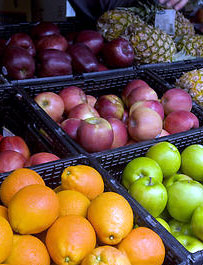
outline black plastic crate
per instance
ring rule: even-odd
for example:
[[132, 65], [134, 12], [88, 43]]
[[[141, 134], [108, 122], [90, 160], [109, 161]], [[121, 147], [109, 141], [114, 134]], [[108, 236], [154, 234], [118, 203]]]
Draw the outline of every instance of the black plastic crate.
[[[136, 157], [144, 156], [151, 145], [153, 144], [149, 142], [147, 144], [141, 143], [136, 146], [128, 146], [125, 150], [121, 150], [110, 152], [106, 152], [105, 154], [97, 153], [95, 157], [103, 168], [113, 177], [121, 184], [122, 177], [122, 173], [126, 165]], [[176, 253], [180, 253], [181, 257], [183, 257], [183, 264], [177, 259], [172, 259], [167, 260], [165, 264], [169, 265], [175, 264], [188, 265], [192, 264], [197, 265], [203, 265], [203, 250], [193, 253], [191, 253], [184, 248], [170, 233], [164, 231], [164, 229], [160, 230], [165, 232], [163, 233], [166, 235], [161, 238], [165, 238], [170, 246], [169, 248], [173, 249]], [[175, 136], [172, 140], [172, 137], [169, 141], [165, 136], [162, 141], [166, 140], [171, 143], [172, 143], [181, 151], [187, 146], [191, 144], [203, 144], [202, 134], [198, 140], [197, 134], [193, 138], [192, 134], [190, 140], [182, 138], [181, 136], [176, 138]], [[148, 216], [152, 220], [156, 223], [152, 216]], [[156, 224], [158, 230], [159, 232], [160, 226]], [[136, 201], [133, 198], [131, 199]]]
[[[49, 91], [57, 93], [65, 87], [73, 85], [78, 86], [82, 88], [86, 94], [90, 94], [96, 97], [106, 94], [115, 94], [121, 97], [121, 92], [125, 85], [130, 81], [137, 78], [142, 79], [148, 83], [152, 88], [154, 88], [160, 98], [167, 89], [172, 88], [159, 78], [149, 71], [145, 70], [141, 71], [135, 71], [128, 69], [119, 69], [121, 70], [116, 70], [109, 73], [94, 73], [83, 75], [83, 79], [78, 80], [78, 79], [64, 77], [58, 78], [58, 82], [50, 82], [50, 79], [45, 83], [38, 80], [32, 80], [32, 83], [25, 80], [19, 83], [17, 83], [17, 87], [21, 88], [31, 97], [30, 102], [37, 110], [39, 109], [38, 105], [34, 102], [33, 98], [38, 94], [44, 91]], [[201, 107], [195, 103], [193, 103], [192, 111], [199, 119], [200, 124], [200, 128], [191, 130], [186, 132], [176, 134], [148, 141], [142, 142], [143, 145], [147, 144], [148, 142], [152, 144], [156, 142], [161, 141], [164, 139], [174, 140], [182, 142], [183, 140], [189, 144], [192, 140], [198, 140], [203, 139], [203, 111]], [[42, 115], [50, 119], [50, 124], [57, 130], [61, 137], [71, 142], [78, 151], [85, 154], [85, 151], [79, 144], [74, 141], [50, 118], [41, 110]], [[129, 148], [127, 146], [122, 147], [101, 152], [105, 154], [124, 151]], [[140, 143], [136, 143], [131, 145], [136, 147]]]
[[[149, 228], [153, 230], [160, 235], [162, 239], [165, 246], [166, 251], [165, 260], [163, 264], [166, 265], [178, 264], [180, 265], [193, 264], [191, 263], [186, 263], [187, 253], [180, 243], [173, 237], [168, 233], [166, 229], [159, 224], [146, 210], [129, 195], [120, 183], [116, 180], [102, 167], [98, 163], [95, 159], [91, 159], [87, 157], [82, 155], [74, 156], [70, 158], [52, 162], [47, 164], [37, 166], [33, 169], [41, 175], [45, 182], [49, 187], [54, 188], [61, 184], [61, 175], [63, 171], [66, 167], [81, 164], [87, 165], [95, 168], [102, 176], [104, 181], [105, 187], [105, 191], [115, 192], [121, 195], [127, 199], [131, 206], [133, 210], [134, 215], [136, 222], [139, 226], [144, 226]], [[0, 185], [8, 174], [6, 173], [0, 176]]]
[[[22, 32], [29, 34], [33, 26], [37, 24], [39, 22], [23, 22], [25, 23], [11, 24], [0, 24], [0, 38], [8, 39], [12, 34]], [[81, 21], [76, 17], [70, 17], [65, 21], [61, 22], [57, 21], [53, 21], [59, 28], [61, 32], [62, 35], [66, 35], [68, 33], [81, 30], [86, 28], [90, 28], [91, 26], [92, 25], [81, 23]]]
[[143, 65], [141, 65], [137, 68], [142, 69], [147, 69], [158, 75], [161, 78], [170, 84], [175, 84], [177, 78], [178, 79], [184, 73], [193, 70], [203, 68], [203, 58], [199, 58], [197, 59], [181, 61], [170, 63], [149, 64]]
[[7, 87], [6, 89], [0, 90], [1, 98], [0, 103], [0, 133], [2, 134], [8, 130], [8, 135], [14, 135], [22, 137], [24, 139], [28, 146], [31, 154], [42, 152], [49, 152], [54, 154], [61, 158], [63, 158], [74, 155], [79, 153], [66, 141], [62, 138], [58, 137], [57, 131], [52, 131], [49, 129], [50, 125], [46, 119], [42, 119], [38, 111], [35, 110], [32, 105], [30, 105], [26, 95], [23, 91], [17, 90], [11, 87]]

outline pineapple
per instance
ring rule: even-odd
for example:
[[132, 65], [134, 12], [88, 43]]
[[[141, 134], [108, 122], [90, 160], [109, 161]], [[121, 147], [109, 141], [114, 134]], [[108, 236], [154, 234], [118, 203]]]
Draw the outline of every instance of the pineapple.
[[152, 63], [167, 62], [171, 62], [172, 60], [173, 55], [175, 55], [176, 51], [176, 46], [171, 36], [160, 30], [148, 25], [143, 25], [139, 27], [135, 27], [130, 37], [130, 41], [132, 44], [134, 48], [135, 52], [135, 59], [137, 62], [144, 63]]
[[183, 89], [189, 92], [189, 93], [193, 99], [194, 100], [200, 105], [203, 106], [203, 68], [202, 68], [198, 70], [197, 69], [184, 73], [180, 78], [176, 80], [176, 86], [178, 86]]
[[122, 35], [126, 28], [132, 24], [134, 20], [134, 15], [133, 13], [129, 11], [115, 10], [111, 10], [106, 12], [98, 19], [97, 24], [97, 28], [98, 30], [103, 36], [106, 40], [110, 41], [117, 38]]
[[187, 54], [197, 57], [202, 57], [203, 55], [203, 36], [197, 34], [193, 36], [185, 36], [180, 39], [177, 44], [177, 48], [180, 52], [180, 50], [184, 50], [186, 53]]
[[176, 31], [175, 29], [175, 36], [173, 37], [188, 36], [193, 36], [195, 35], [195, 31], [194, 26], [187, 18], [185, 18], [183, 14], [179, 12], [176, 12], [176, 16], [175, 27]]

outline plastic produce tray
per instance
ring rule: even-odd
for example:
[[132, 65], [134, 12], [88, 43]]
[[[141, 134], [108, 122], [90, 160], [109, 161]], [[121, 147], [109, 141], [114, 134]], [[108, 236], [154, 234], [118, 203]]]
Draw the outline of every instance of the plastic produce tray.
[[78, 152], [66, 141], [62, 138], [58, 137], [57, 131], [52, 131], [49, 129], [50, 125], [46, 119], [42, 119], [38, 111], [36, 111], [27, 99], [27, 95], [22, 91], [18, 90], [17, 92], [14, 88], [7, 88], [0, 92], [1, 97], [0, 104], [0, 134], [9, 135], [14, 135], [22, 137], [28, 145], [31, 154], [42, 152], [50, 152], [62, 158], [78, 154]]
[[[136, 146], [129, 146], [122, 151], [118, 151], [114, 150], [114, 152], [110, 153], [102, 154], [97, 153], [95, 157], [103, 168], [117, 181], [121, 184], [121, 179], [122, 173], [126, 165], [133, 159], [140, 156], [145, 156], [146, 152], [151, 145], [151, 143], [146, 144], [139, 144]], [[203, 263], [203, 250], [193, 253], [191, 253], [188, 251], [169, 233], [164, 232], [165, 236], [161, 237], [166, 239], [171, 248], [182, 257], [184, 262], [182, 263], [179, 262], [178, 259], [169, 259], [165, 264], [180, 264], [191, 265], [189, 264], [202, 265]], [[180, 137], [168, 140], [170, 142], [176, 145], [180, 152], [187, 146], [190, 144], [203, 144], [203, 140], [201, 135], [201, 140], [196, 137], [191, 137], [190, 140]], [[151, 216], [148, 218], [152, 218]]]
[[[32, 27], [38, 23], [39, 22], [24, 22], [26, 23], [10, 24], [1, 24], [0, 27], [0, 38], [8, 39], [12, 34], [22, 32], [27, 33], [29, 34]], [[80, 20], [76, 17], [70, 17], [66, 19], [68, 20], [67, 21], [59, 22], [56, 21], [55, 23], [53, 20], [53, 23], [57, 24], [62, 34], [64, 34], [64, 35], [70, 32], [77, 31], [84, 29], [88, 27], [88, 28], [91, 26], [80, 22]]]
[[[145, 210], [142, 206], [129, 196], [129, 195], [120, 183], [111, 176], [106, 170], [101, 167], [95, 159], [91, 159], [83, 155], [73, 156], [73, 157], [52, 162], [46, 165], [46, 164], [39, 166], [34, 168], [42, 177], [45, 181], [46, 185], [52, 188], [54, 188], [61, 184], [61, 179], [60, 177], [64, 169], [69, 166], [73, 166], [79, 164], [83, 164], [88, 165], [94, 168], [99, 171], [103, 178], [105, 186], [105, 191], [115, 192], [121, 195], [127, 199], [131, 206], [133, 210], [136, 223], [140, 226], [144, 226], [149, 228], [153, 230], [159, 234], [163, 241], [165, 246], [166, 252], [165, 258], [164, 265], [171, 265], [177, 264], [182, 265], [191, 264], [185, 262], [187, 253], [177, 240], [176, 240]], [[0, 176], [0, 185], [8, 174], [6, 173]]]
[[[73, 85], [78, 86], [82, 88], [86, 94], [90, 94], [96, 97], [106, 94], [115, 94], [121, 97], [121, 92], [125, 85], [130, 81], [134, 79], [142, 79], [148, 83], [152, 88], [154, 88], [160, 98], [167, 89], [171, 88], [166, 83], [162, 81], [152, 73], [148, 71], [135, 71], [127, 69], [116, 70], [112, 73], [108, 74], [103, 72], [83, 75], [83, 79], [79, 80], [75, 80], [74, 78], [65, 78], [67, 77], [58, 78], [58, 82], [50, 82], [50, 79], [45, 83], [38, 80], [32, 80], [32, 83], [25, 80], [16, 85], [21, 88], [31, 97], [30, 102], [37, 110], [39, 109], [38, 105], [34, 102], [33, 98], [38, 94], [44, 91], [49, 91], [57, 93], [65, 87]], [[203, 140], [203, 110], [194, 101], [192, 111], [199, 119], [200, 124], [200, 128], [191, 130], [183, 133], [180, 133], [164, 137], [149, 141], [151, 144], [167, 139], [175, 141], [184, 141], [190, 143], [192, 140], [197, 141]], [[50, 118], [49, 118], [45, 112], [41, 110], [42, 115], [50, 119], [50, 124], [57, 130], [59, 135], [68, 141], [70, 141], [79, 152], [85, 153], [85, 150], [78, 144], [74, 141]], [[125, 146], [116, 149], [108, 150], [107, 153], [113, 153], [117, 151], [125, 151], [127, 147]], [[143, 142], [144, 145], [148, 143], [148, 141]], [[132, 146], [136, 146], [138, 144], [132, 144]], [[106, 153], [105, 151], [101, 153]]]
[[203, 68], [203, 58], [198, 58], [200, 59], [197, 59], [182, 61], [172, 63], [168, 63], [152, 64], [141, 65], [137, 68], [142, 69], [147, 69], [153, 72], [159, 76], [161, 78], [170, 84], [174, 84], [179, 77], [184, 73], [193, 70]]

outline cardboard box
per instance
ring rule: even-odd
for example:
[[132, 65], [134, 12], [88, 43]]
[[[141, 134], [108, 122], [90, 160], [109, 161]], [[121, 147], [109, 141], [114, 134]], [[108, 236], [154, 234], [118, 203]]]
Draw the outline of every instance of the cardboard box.
[[[72, 10], [70, 5], [66, 3], [66, 0], [36, 0], [32, 2], [32, 17], [33, 21], [66, 21], [67, 13], [71, 14], [68, 16], [74, 16], [74, 11]], [[67, 8], [68, 10], [70, 12], [67, 12]]]
[[31, 0], [1, 0], [0, 3], [0, 23], [7, 24], [13, 23], [12, 24], [23, 22], [30, 22], [31, 20]]

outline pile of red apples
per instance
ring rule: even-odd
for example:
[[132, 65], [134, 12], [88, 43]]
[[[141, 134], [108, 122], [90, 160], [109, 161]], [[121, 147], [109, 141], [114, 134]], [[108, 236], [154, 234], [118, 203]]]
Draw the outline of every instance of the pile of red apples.
[[159, 137], [165, 136], [176, 133], [183, 132], [199, 127], [199, 121], [197, 116], [191, 112], [192, 106], [192, 98], [186, 91], [179, 88], [174, 88], [167, 90], [159, 99], [155, 90], [148, 85], [144, 80], [136, 79], [129, 82], [123, 89], [120, 97], [114, 94], [110, 94], [102, 95], [96, 98], [92, 95], [86, 95], [82, 88], [75, 86], [68, 86], [63, 88], [59, 93], [49, 92], [48, 91], [39, 93], [34, 99], [54, 121], [58, 123], [69, 136], [77, 142], [88, 152], [99, 152], [109, 149], [121, 147], [129, 144], [153, 139]]
[[4, 136], [0, 135], [0, 173], [2, 173], [14, 170], [20, 168], [25, 167], [29, 167], [48, 162], [54, 161], [60, 159], [59, 157], [51, 153], [47, 152], [41, 152], [30, 155], [30, 151], [28, 146], [22, 137], [18, 136], [8, 136], [2, 137]]
[[64, 36], [62, 34], [59, 28], [56, 24], [49, 22], [40, 22], [32, 27], [30, 34], [20, 32], [12, 34], [8, 40], [0, 39], [0, 62], [3, 74], [11, 79], [18, 80], [39, 77], [45, 77], [60, 76], [74, 74], [79, 74], [91, 72], [104, 71], [110, 68], [118, 68], [132, 66], [134, 59], [134, 50], [129, 41], [122, 38], [116, 39], [110, 42], [105, 42], [101, 34], [95, 30], [82, 30], [78, 32], [71, 32]]

